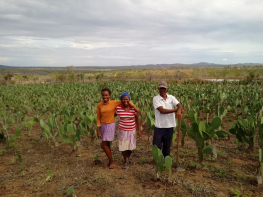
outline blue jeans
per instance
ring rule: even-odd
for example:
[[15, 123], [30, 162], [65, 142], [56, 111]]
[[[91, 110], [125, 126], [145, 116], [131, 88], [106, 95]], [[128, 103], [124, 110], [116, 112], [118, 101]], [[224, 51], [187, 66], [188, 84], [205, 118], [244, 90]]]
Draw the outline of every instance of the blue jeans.
[[155, 127], [154, 129], [153, 144], [154, 145], [156, 145], [162, 152], [164, 156], [165, 157], [170, 155], [170, 149], [171, 143], [173, 136], [173, 127], [169, 128], [159, 128]]

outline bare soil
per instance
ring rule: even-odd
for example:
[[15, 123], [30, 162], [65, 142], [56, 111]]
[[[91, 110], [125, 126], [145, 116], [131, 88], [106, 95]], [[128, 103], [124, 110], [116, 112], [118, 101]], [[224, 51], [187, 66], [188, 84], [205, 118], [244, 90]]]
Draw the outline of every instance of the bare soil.
[[[132, 157], [135, 162], [126, 169], [122, 169], [122, 158], [121, 154], [118, 150], [116, 138], [112, 145], [112, 151], [113, 157], [117, 165], [115, 169], [110, 169], [104, 165], [107, 161], [106, 156], [100, 147], [100, 140], [91, 141], [88, 137], [82, 137], [79, 150], [74, 152], [71, 146], [60, 141], [57, 147], [50, 143], [44, 138], [40, 138], [40, 127], [36, 125], [29, 136], [24, 130], [18, 140], [8, 148], [6, 145], [1, 145], [0, 168], [0, 196], [10, 197], [25, 196], [43, 197], [46, 196], [67, 196], [66, 192], [69, 187], [74, 186], [74, 191], [71, 196], [83, 197], [82, 196], [134, 197], [141, 196], [145, 197], [178, 196], [206, 196], [210, 197], [217, 196], [221, 197], [228, 196], [234, 196], [235, 192], [240, 194], [240, 196], [251, 196], [256, 197], [263, 196], [263, 186], [258, 186], [256, 181], [257, 157], [257, 146], [254, 153], [249, 154], [242, 150], [238, 150], [235, 141], [235, 137], [231, 136], [230, 140], [226, 139], [216, 141], [218, 152], [218, 157], [216, 161], [212, 155], [205, 155], [203, 164], [198, 164], [197, 149], [192, 139], [186, 136], [184, 148], [180, 148], [180, 166], [187, 170], [183, 172], [177, 172], [175, 163], [172, 170], [172, 176], [168, 178], [167, 170], [162, 174], [160, 180], [156, 180], [155, 165], [152, 158], [151, 152], [151, 148], [146, 131], [142, 132], [142, 137], [137, 140], [137, 147], [133, 152]], [[176, 143], [174, 143], [171, 154], [174, 161], [176, 153]], [[100, 154], [98, 159], [102, 162], [94, 162], [93, 155]], [[22, 165], [18, 159], [18, 154], [22, 155]], [[48, 169], [52, 171], [50, 179], [47, 173]]]

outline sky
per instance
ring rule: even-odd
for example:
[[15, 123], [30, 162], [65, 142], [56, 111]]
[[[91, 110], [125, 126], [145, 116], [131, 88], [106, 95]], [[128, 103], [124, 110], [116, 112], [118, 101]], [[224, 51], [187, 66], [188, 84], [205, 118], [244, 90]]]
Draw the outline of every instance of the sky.
[[117, 66], [182, 63], [187, 64], [205, 62], [229, 65], [239, 63], [263, 63], [263, 0], [152, 0], [43, 0], [39, 1], [33, 0], [0, 0], [0, 65], [15, 66], [57, 66], [61, 67], [68, 66]]

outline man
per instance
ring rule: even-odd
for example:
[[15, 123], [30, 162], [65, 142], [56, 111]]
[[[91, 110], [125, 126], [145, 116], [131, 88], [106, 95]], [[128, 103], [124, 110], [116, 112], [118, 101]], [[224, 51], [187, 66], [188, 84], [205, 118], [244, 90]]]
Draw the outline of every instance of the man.
[[[165, 157], [169, 155], [170, 155], [170, 148], [173, 135], [173, 129], [176, 125], [175, 116], [175, 112], [177, 121], [182, 119], [182, 115], [181, 115], [183, 111], [182, 106], [179, 102], [174, 96], [167, 94], [168, 89], [168, 85], [165, 81], [161, 81], [158, 86], [159, 94], [153, 98], [153, 103], [155, 111], [155, 126], [153, 140], [153, 145], [155, 145], [160, 149], [161, 149], [164, 156]], [[177, 107], [177, 109], [173, 108]]]

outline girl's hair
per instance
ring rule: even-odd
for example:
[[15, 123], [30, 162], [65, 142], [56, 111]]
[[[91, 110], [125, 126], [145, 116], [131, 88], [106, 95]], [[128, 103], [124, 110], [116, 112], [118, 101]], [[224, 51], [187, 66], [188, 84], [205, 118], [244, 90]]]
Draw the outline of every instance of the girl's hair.
[[111, 90], [108, 88], [103, 88], [101, 91], [101, 93], [105, 91], [108, 91], [109, 95], [111, 95]]

